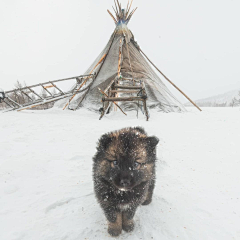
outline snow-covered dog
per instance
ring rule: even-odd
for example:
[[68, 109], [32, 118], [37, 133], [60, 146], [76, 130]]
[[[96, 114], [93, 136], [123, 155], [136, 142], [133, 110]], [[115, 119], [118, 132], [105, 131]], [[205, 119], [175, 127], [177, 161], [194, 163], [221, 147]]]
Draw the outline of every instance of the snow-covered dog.
[[93, 158], [94, 163], [93, 168], [94, 188], [97, 199], [103, 210], [108, 221], [108, 233], [113, 236], [118, 236], [122, 230], [129, 232], [134, 229], [134, 223], [133, 218], [136, 210], [139, 205], [146, 205], [151, 202], [155, 183], [155, 173], [156, 147], [159, 141], [155, 136], [148, 137], [144, 129], [138, 127], [134, 128], [127, 128], [106, 134], [101, 137], [98, 143], [97, 152]]

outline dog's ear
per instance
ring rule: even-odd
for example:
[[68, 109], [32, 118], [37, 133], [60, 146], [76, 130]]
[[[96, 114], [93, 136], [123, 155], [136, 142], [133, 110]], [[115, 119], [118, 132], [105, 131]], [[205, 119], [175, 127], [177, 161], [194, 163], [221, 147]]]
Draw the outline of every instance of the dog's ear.
[[109, 134], [105, 134], [99, 139], [99, 143], [98, 148], [99, 150], [103, 150], [104, 150], [104, 152], [112, 141], [113, 139]]
[[156, 147], [159, 141], [159, 139], [157, 137], [153, 136], [149, 137], [147, 137], [146, 140], [148, 147], [152, 149]]
[[143, 134], [146, 134], [145, 130], [141, 127], [137, 126], [139, 127], [134, 127], [134, 131], [135, 130]]

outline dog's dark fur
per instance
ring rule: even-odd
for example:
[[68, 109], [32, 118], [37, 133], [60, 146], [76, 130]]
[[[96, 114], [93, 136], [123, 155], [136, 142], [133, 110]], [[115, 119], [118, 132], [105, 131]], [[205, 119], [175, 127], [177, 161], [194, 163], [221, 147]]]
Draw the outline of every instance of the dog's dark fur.
[[156, 146], [159, 140], [155, 137], [148, 137], [144, 130], [141, 128], [138, 127], [134, 128], [127, 128], [103, 135], [100, 139], [97, 148], [97, 152], [93, 159], [94, 163], [93, 168], [94, 188], [96, 196], [103, 210], [108, 221], [108, 231], [110, 235], [117, 236], [121, 233], [122, 229], [128, 232], [132, 231], [134, 228], [134, 223], [133, 218], [136, 210], [139, 205], [146, 205], [151, 202], [155, 183], [155, 172], [156, 150]]

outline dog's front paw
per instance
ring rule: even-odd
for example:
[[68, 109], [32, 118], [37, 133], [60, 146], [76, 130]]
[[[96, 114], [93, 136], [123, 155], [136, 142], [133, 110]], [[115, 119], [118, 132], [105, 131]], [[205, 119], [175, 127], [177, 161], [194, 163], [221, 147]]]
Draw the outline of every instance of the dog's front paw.
[[133, 220], [129, 220], [127, 223], [123, 223], [123, 226], [122, 227], [124, 231], [128, 232], [132, 232], [134, 229], [134, 225], [135, 227], [134, 222]]
[[149, 205], [152, 201], [152, 199], [148, 199], [146, 200], [141, 204], [144, 205]]
[[108, 232], [111, 236], [116, 237], [120, 235], [122, 230], [118, 228], [113, 228], [109, 227], [108, 230]]

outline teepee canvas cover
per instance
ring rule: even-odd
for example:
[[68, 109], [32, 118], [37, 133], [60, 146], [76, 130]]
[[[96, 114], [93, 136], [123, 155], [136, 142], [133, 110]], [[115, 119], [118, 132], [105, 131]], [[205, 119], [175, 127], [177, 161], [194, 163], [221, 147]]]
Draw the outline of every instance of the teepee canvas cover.
[[[118, 74], [120, 67], [121, 76], [143, 81], [145, 85], [147, 93], [147, 108], [156, 108], [164, 112], [178, 112], [185, 111], [184, 107], [173, 95], [155, 72], [150, 66], [147, 61], [141, 53], [138, 45], [135, 41], [132, 32], [128, 29], [127, 25], [129, 21], [136, 9], [130, 13], [131, 3], [126, 10], [121, 9], [121, 6], [117, 0], [115, 11], [116, 18], [109, 12], [113, 19], [116, 25], [116, 28], [105, 48], [85, 73], [86, 74], [92, 73], [94, 71], [95, 75], [95, 79], [90, 85], [88, 91], [78, 95], [71, 99], [67, 104], [70, 109], [75, 109], [83, 107], [98, 111], [102, 106], [101, 100], [102, 96], [98, 88], [105, 89], [109, 84]], [[125, 110], [129, 110], [134, 109], [134, 103], [118, 103]]]

